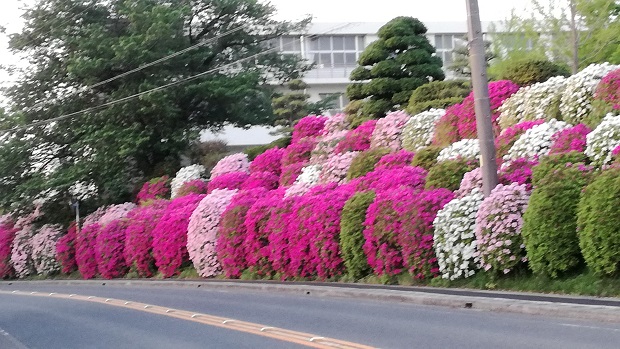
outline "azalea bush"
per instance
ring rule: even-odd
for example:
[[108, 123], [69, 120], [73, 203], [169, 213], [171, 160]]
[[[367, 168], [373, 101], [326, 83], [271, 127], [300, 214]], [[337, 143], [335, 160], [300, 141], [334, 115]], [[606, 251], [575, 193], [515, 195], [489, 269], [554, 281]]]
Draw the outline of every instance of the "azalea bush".
[[402, 147], [408, 151], [415, 152], [418, 150], [431, 144], [436, 122], [447, 112], [443, 109], [432, 109], [412, 116], [405, 125], [401, 135]]
[[32, 238], [32, 259], [37, 274], [46, 276], [55, 274], [61, 272], [61, 266], [56, 258], [57, 253], [56, 248], [57, 242], [63, 234], [62, 227], [58, 225], [45, 224]]
[[331, 134], [346, 130], [350, 127], [348, 120], [347, 122], [346, 114], [342, 113], [339, 113], [332, 116], [329, 116], [325, 122], [324, 127], [321, 134], [326, 135]]
[[564, 122], [553, 119], [549, 121], [533, 127], [529, 129], [517, 140], [504, 157], [505, 161], [513, 160], [519, 158], [533, 158], [545, 156], [549, 154], [550, 148], [553, 143], [553, 135], [560, 131], [571, 127], [571, 125]]
[[591, 132], [590, 128], [583, 124], [579, 124], [569, 128], [565, 129], [558, 132], [553, 135], [552, 138], [553, 143], [551, 145], [549, 154], [555, 154], [566, 153], [574, 151], [579, 152], [584, 152], [586, 145], [586, 136]]
[[153, 256], [157, 267], [163, 277], [170, 277], [179, 273], [181, 267], [189, 265], [189, 257], [187, 249], [188, 223], [192, 214], [204, 196], [199, 194], [191, 194], [189, 195], [172, 200], [166, 208], [152, 232], [153, 236]]
[[97, 269], [102, 278], [109, 279], [123, 277], [126, 273], [128, 268], [125, 262], [124, 253], [126, 232], [125, 230], [127, 225], [125, 219], [119, 219], [108, 223], [100, 230], [95, 239], [95, 255], [97, 263]]
[[[453, 143], [457, 142], [459, 139], [458, 128], [459, 118], [464, 112], [464, 107], [462, 103], [459, 103], [451, 106], [445, 109], [445, 113], [436, 121], [434, 127], [433, 126], [434, 131], [431, 142], [431, 145], [443, 148], [448, 146]], [[471, 101], [467, 102], [471, 104]]]
[[286, 187], [291, 185], [295, 182], [297, 178], [301, 173], [306, 163], [301, 162], [282, 167], [282, 172], [279, 179], [279, 185], [282, 187]]
[[33, 222], [36, 217], [32, 214], [18, 218], [15, 225], [17, 229], [13, 241], [11, 252], [11, 263], [15, 271], [15, 275], [20, 278], [23, 278], [35, 274], [36, 271], [32, 257], [32, 242], [31, 240], [35, 233]]
[[480, 157], [480, 148], [478, 139], [464, 139], [450, 145], [439, 153], [437, 160], [439, 162], [450, 160], [464, 159], [475, 160]]
[[375, 167], [375, 169], [386, 169], [402, 167], [410, 165], [412, 161], [415, 154], [406, 150], [402, 149], [399, 151], [387, 154], [382, 157], [378, 162]]
[[293, 196], [279, 200], [274, 200], [275, 206], [269, 212], [270, 214], [264, 226], [262, 235], [267, 237], [268, 245], [265, 253], [268, 257], [268, 266], [273, 269], [274, 276], [284, 280], [291, 273], [289, 272], [290, 266], [290, 249], [289, 232], [297, 228], [297, 220], [293, 210], [294, 205], [300, 197], [298, 196]]
[[594, 95], [594, 99], [606, 102], [610, 106], [612, 110], [620, 110], [620, 69], [616, 69], [611, 71], [603, 77], [597, 86]]
[[620, 145], [620, 116], [616, 116], [612, 114], [608, 114], [596, 128], [586, 136], [586, 147], [585, 154], [589, 157], [593, 164], [598, 165], [598, 166], [610, 163], [612, 159], [612, 153], [615, 148]]
[[498, 274], [507, 274], [527, 260], [525, 254], [523, 240], [521, 236], [521, 230], [523, 223], [523, 215], [527, 206], [529, 198], [527, 187], [516, 183], [506, 185], [500, 184], [493, 189], [490, 195], [483, 200], [476, 215], [475, 233], [478, 251], [475, 256], [479, 257], [482, 268], [487, 271], [491, 270]]
[[371, 137], [374, 131], [377, 121], [373, 119], [365, 122], [356, 128], [348, 131], [343, 139], [339, 142], [334, 151], [337, 153], [341, 153], [353, 151], [362, 151], [366, 150], [370, 148]]
[[503, 184], [507, 185], [513, 183], [522, 184], [526, 186], [527, 190], [531, 190], [532, 188], [533, 167], [537, 165], [539, 162], [535, 159], [519, 158], [502, 164], [499, 170], [499, 181]]
[[9, 278], [14, 276], [14, 270], [12, 266], [11, 259], [11, 249], [12, 245], [15, 235], [16, 230], [13, 223], [12, 219], [10, 215], [2, 215], [0, 218], [0, 279]]
[[208, 194], [218, 189], [229, 189], [231, 190], [240, 189], [244, 183], [248, 180], [249, 176], [248, 172], [231, 172], [219, 176], [214, 178], [210, 180], [207, 186], [208, 190]]
[[260, 197], [266, 195], [268, 191], [263, 188], [257, 188], [252, 190], [247, 190], [241, 191], [232, 197], [230, 203], [222, 212], [215, 245], [218, 260], [226, 277], [231, 278], [239, 278], [244, 270], [248, 267], [246, 256], [247, 255], [245, 242], [247, 234], [247, 229], [245, 225], [246, 216], [248, 211]]
[[328, 118], [323, 116], [314, 116], [310, 115], [312, 116], [307, 116], [301, 119], [295, 124], [292, 135], [292, 145], [296, 144], [301, 140], [305, 138], [314, 138], [322, 134], [325, 124]]
[[171, 190], [171, 198], [176, 198], [177, 192], [183, 184], [192, 180], [201, 179], [205, 174], [205, 170], [204, 166], [195, 164], [193, 165], [181, 168], [176, 174], [175, 178], [170, 182]]
[[396, 189], [402, 187], [408, 187], [417, 191], [423, 190], [426, 182], [427, 171], [420, 167], [404, 166], [406, 167], [388, 168], [382, 168], [375, 170], [356, 180], [351, 182], [350, 184], [356, 187], [358, 191], [364, 191], [368, 190], [381, 191]]
[[271, 172], [255, 172], [250, 174], [248, 178], [245, 180], [241, 186], [241, 189], [245, 190], [249, 190], [257, 188], [264, 188], [269, 190], [277, 188], [279, 183], [279, 177], [275, 174]]
[[340, 223], [340, 236], [339, 234], [341, 252], [347, 275], [356, 281], [370, 274], [371, 270], [364, 252], [363, 247], [365, 243], [364, 230], [364, 224], [368, 207], [372, 204], [376, 196], [374, 191], [365, 191], [356, 193], [348, 199], [343, 208]]
[[586, 185], [590, 176], [590, 170], [577, 164], [569, 164], [563, 167], [554, 168], [553, 172], [546, 170], [545, 166], [554, 166], [554, 164], [541, 163], [533, 171], [542, 171], [548, 174], [536, 182], [527, 208], [523, 216], [522, 234], [526, 248], [529, 266], [534, 273], [555, 277], [578, 266], [582, 260], [577, 233], [577, 208], [582, 190]]
[[469, 195], [476, 190], [481, 191], [483, 187], [482, 170], [480, 167], [477, 167], [472, 170], [464, 174], [458, 189], [454, 193], [456, 198], [462, 198]]
[[309, 162], [312, 164], [321, 164], [326, 161], [329, 156], [335, 152], [335, 149], [341, 140], [343, 140], [347, 133], [347, 131], [342, 130], [334, 133], [330, 133], [318, 138], [316, 145], [312, 151], [311, 156]]
[[281, 161], [282, 168], [282, 172], [284, 172], [285, 167], [295, 164], [302, 163], [306, 163], [310, 160], [311, 153], [316, 144], [317, 143], [313, 140], [304, 139], [290, 145], [284, 150]]
[[[176, 196], [177, 198], [191, 194], [206, 194], [208, 191], [208, 183], [201, 179], [195, 179], [184, 183], [181, 187], [177, 192]], [[219, 179], [225, 176], [221, 176], [216, 178]]]
[[249, 173], [250, 162], [246, 154], [242, 153], [235, 153], [227, 156], [221, 159], [214, 167], [211, 171], [211, 180], [225, 174], [232, 173], [240, 172]]
[[616, 276], [620, 270], [620, 221], [620, 216], [617, 211], [620, 206], [620, 167], [614, 166], [604, 171], [587, 186], [579, 202], [577, 213], [577, 220], [579, 243], [583, 256], [588, 266], [597, 274], [603, 276]]
[[592, 108], [592, 99], [597, 86], [603, 77], [618, 67], [605, 62], [600, 64], [591, 64], [578, 73], [568, 78], [566, 82], [566, 88], [562, 96], [560, 106], [561, 117], [567, 122], [573, 124], [581, 123], [588, 115]]
[[479, 258], [476, 253], [475, 222], [476, 214], [484, 198], [480, 192], [476, 191], [471, 194], [460, 199], [454, 199], [446, 204], [438, 213], [433, 222], [434, 229], [434, 247], [439, 267], [440, 273], [442, 278], [452, 280], [469, 277], [474, 275], [479, 266]]
[[319, 184], [334, 183], [342, 183], [346, 180], [346, 176], [349, 169], [352, 163], [354, 158], [358, 155], [358, 152], [347, 152], [339, 154], [337, 153], [329, 157], [326, 162], [322, 165], [321, 170], [318, 181]]
[[88, 224], [85, 222], [84, 226], [80, 229], [80, 233], [77, 235], [76, 242], [75, 257], [79, 272], [84, 279], [90, 279], [96, 276], [98, 272], [94, 246], [96, 236], [102, 227], [98, 223]]
[[77, 265], [75, 256], [76, 252], [75, 246], [77, 237], [76, 232], [77, 228], [75, 222], [72, 222], [69, 227], [67, 233], [59, 238], [56, 244], [56, 259], [61, 267], [61, 272], [65, 274], [69, 274], [77, 270]]
[[250, 174], [268, 172], [273, 174], [279, 176], [282, 170], [281, 162], [285, 150], [280, 148], [276, 147], [270, 149], [259, 155], [250, 163], [249, 168]]
[[221, 265], [216, 252], [217, 234], [222, 214], [231, 201], [237, 190], [222, 189], [216, 189], [208, 195], [203, 198], [191, 215], [189, 222], [187, 233], [187, 249], [189, 257], [200, 276], [205, 277], [212, 277], [221, 273]]
[[160, 177], [157, 177], [145, 182], [136, 197], [137, 203], [143, 203], [159, 199], [165, 199], [169, 197], [170, 193], [170, 180], [169, 176], [164, 176]]
[[158, 200], [152, 202], [150, 205], [137, 208], [128, 213], [125, 231], [125, 243], [124, 254], [125, 264], [140, 277], [149, 277], [153, 276], [156, 270], [153, 254], [153, 230], [164, 213], [170, 201]]
[[421, 149], [417, 151], [412, 160], [411, 166], [421, 167], [429, 171], [437, 162], [437, 158], [439, 154], [443, 148], [434, 146], [429, 146]]
[[363, 176], [368, 173], [371, 172], [382, 157], [390, 152], [388, 148], [376, 148], [358, 153], [353, 159], [346, 175], [346, 179], [349, 180]]
[[504, 130], [518, 124], [526, 121], [543, 120], [547, 121], [561, 117], [559, 109], [560, 101], [567, 84], [567, 79], [562, 76], [559, 76], [548, 79], [547, 81], [524, 87], [520, 89], [503, 103], [499, 109], [500, 113], [498, 120], [500, 127]]
[[426, 189], [439, 188], [445, 188], [454, 191], [458, 189], [465, 174], [478, 166], [478, 162], [462, 158], [456, 158], [458, 159], [442, 161], [431, 168], [426, 179]]
[[372, 134], [370, 148], [387, 148], [393, 151], [395, 151], [401, 148], [400, 136], [403, 129], [410, 117], [406, 112], [399, 111], [388, 113], [385, 117], [378, 120]]
[[504, 157], [509, 151], [520, 136], [530, 129], [545, 122], [544, 120], [535, 120], [533, 121], [525, 121], [518, 123], [503, 130], [497, 138], [495, 138], [495, 143], [497, 158], [500, 159]]

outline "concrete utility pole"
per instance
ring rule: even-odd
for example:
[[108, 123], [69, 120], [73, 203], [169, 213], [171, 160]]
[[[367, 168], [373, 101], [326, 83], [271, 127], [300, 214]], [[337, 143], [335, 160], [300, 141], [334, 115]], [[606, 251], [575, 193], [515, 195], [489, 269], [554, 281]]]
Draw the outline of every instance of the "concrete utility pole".
[[486, 68], [485, 50], [477, 0], [466, 0], [468, 16], [468, 30], [471, 76], [475, 101], [475, 107], [477, 131], [480, 144], [481, 156], [480, 162], [482, 171], [483, 183], [483, 192], [486, 198], [498, 183], [496, 155], [488, 89], [488, 82]]

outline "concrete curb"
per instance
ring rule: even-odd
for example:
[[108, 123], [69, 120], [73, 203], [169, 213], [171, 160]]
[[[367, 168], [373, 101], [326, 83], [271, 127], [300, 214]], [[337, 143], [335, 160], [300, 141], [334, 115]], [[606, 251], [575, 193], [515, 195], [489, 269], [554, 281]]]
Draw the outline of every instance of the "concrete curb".
[[518, 295], [519, 293], [497, 292], [495, 298], [493, 291], [485, 291], [486, 297], [462, 295], [431, 293], [413, 290], [409, 288], [401, 290], [391, 289], [351, 288], [340, 285], [338, 287], [321, 285], [271, 283], [267, 282], [261, 283], [256, 282], [252, 283], [224, 281], [191, 281], [127, 280], [46, 280], [44, 281], [6, 281], [0, 282], [0, 289], [10, 285], [17, 288], [21, 285], [67, 285], [78, 285], [135, 286], [200, 288], [231, 291], [241, 290], [272, 293], [276, 292], [318, 297], [354, 298], [379, 301], [398, 302], [429, 306], [437, 306], [455, 308], [465, 308], [480, 311], [500, 312], [595, 321], [620, 323], [620, 299], [611, 298], [612, 302], [618, 301], [619, 306], [575, 304], [561, 301], [565, 299], [596, 299], [592, 297], [570, 297], [552, 296], [556, 301], [543, 301], [512, 299], [508, 298], [511, 294]]

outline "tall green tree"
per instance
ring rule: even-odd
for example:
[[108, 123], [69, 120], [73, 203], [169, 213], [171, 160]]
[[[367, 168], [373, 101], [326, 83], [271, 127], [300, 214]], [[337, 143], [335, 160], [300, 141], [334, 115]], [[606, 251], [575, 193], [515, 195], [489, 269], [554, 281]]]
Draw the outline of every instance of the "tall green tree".
[[[69, 118], [12, 132], [3, 137], [0, 149], [0, 207], [25, 208], [36, 198], [44, 196], [50, 204], [63, 203], [77, 182], [96, 189], [95, 205], [128, 200], [139, 183], [153, 176], [173, 173], [178, 168], [179, 154], [189, 148], [202, 129], [218, 129], [228, 123], [240, 126], [272, 123], [271, 100], [272, 90], [266, 82], [281, 82], [300, 75], [306, 68], [299, 58], [272, 52], [252, 57], [265, 51], [268, 41], [291, 32], [302, 30], [308, 22], [283, 22], [273, 19], [275, 7], [255, 0], [39, 0], [26, 12], [23, 32], [11, 35], [10, 46], [13, 51], [28, 57], [30, 63], [17, 83], [6, 91], [12, 107], [12, 118], [2, 123], [6, 126], [28, 125], [114, 101], [221, 67], [226, 67], [184, 83], [105, 108], [100, 108]], [[87, 87], [200, 43], [204, 44], [177, 57], [91, 89]], [[241, 28], [221, 38], [217, 36], [237, 28]]]
[[406, 107], [413, 90], [431, 80], [443, 80], [445, 76], [442, 70], [442, 62], [440, 58], [433, 55], [435, 50], [426, 37], [427, 28], [417, 19], [410, 17], [396, 17], [379, 29], [378, 34], [379, 38], [368, 46], [360, 56], [358, 62], [360, 66], [351, 72], [350, 79], [355, 82], [347, 86], [347, 96], [354, 103], [359, 100], [364, 100], [360, 113], [365, 116], [377, 118], [383, 117], [387, 111]]
[[[469, 58], [469, 48], [465, 45], [458, 45], [452, 50], [454, 57], [453, 62], [448, 66], [448, 70], [452, 71], [456, 77], [461, 78], [467, 78], [471, 77], [471, 74]], [[494, 59], [496, 55], [491, 49], [492, 43], [488, 40], [484, 40], [485, 50], [485, 55], [486, 61], [488, 66], [490, 62]], [[467, 36], [465, 36], [460, 39], [466, 43], [468, 40]]]

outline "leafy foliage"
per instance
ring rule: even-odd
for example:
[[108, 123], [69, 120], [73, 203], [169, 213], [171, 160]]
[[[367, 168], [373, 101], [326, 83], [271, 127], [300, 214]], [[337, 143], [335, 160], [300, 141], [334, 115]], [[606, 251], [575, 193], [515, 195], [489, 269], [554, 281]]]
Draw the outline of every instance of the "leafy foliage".
[[370, 274], [371, 270], [368, 264], [366, 256], [363, 251], [363, 247], [365, 242], [363, 224], [366, 218], [366, 211], [375, 199], [375, 193], [371, 190], [357, 193], [348, 200], [344, 205], [340, 222], [340, 245], [342, 253], [342, 258], [345, 265], [347, 274], [352, 278], [356, 280]]
[[433, 81], [423, 85], [414, 90], [411, 96], [406, 110], [409, 114], [414, 115], [432, 109], [444, 109], [452, 105], [460, 103], [469, 95], [471, 88], [469, 81], [459, 80], [448, 80], [444, 81]]
[[420, 149], [417, 151], [412, 160], [412, 166], [420, 167], [429, 170], [437, 163], [437, 158], [442, 149], [441, 147], [433, 146], [429, 146]]
[[453, 160], [448, 160], [438, 163], [431, 168], [426, 179], [426, 189], [437, 188], [445, 188], [451, 191], [455, 191], [459, 188], [461, 181], [466, 173], [477, 167], [476, 161], [460, 158]]
[[388, 149], [382, 148], [375, 148], [377, 149], [372, 149], [358, 153], [352, 161], [346, 176], [346, 179], [349, 180], [363, 176], [368, 173], [371, 172], [382, 157], [390, 152]]
[[535, 83], [547, 81], [550, 77], [561, 76], [568, 77], [570, 74], [568, 68], [564, 65], [562, 65], [546, 60], [532, 58], [528, 59], [517, 61], [505, 66], [503, 70], [498, 72], [498, 78], [504, 80], [509, 80], [521, 86], [528, 86]]

